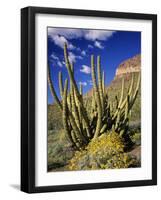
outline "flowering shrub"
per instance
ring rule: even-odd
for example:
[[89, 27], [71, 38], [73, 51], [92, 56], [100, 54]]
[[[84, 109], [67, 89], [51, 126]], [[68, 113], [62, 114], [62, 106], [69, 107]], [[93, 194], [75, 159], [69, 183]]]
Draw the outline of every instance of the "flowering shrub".
[[124, 152], [124, 146], [122, 138], [116, 133], [115, 132], [111, 132], [111, 133], [102, 135], [98, 138], [94, 140], [92, 140], [86, 148], [86, 149], [81, 151], [77, 151], [74, 156], [70, 161], [68, 166], [69, 170], [74, 170], [103, 169], [113, 169], [126, 168], [133, 167], [137, 166], [137, 160], [133, 157], [132, 157], [127, 153]]

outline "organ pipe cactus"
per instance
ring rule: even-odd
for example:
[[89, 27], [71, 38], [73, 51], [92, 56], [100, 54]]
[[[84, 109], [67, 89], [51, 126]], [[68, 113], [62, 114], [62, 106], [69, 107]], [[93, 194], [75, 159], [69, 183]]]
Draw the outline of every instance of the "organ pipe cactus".
[[140, 82], [140, 75], [139, 73], [136, 86], [134, 89], [134, 77], [132, 76], [131, 82], [126, 96], [124, 90], [125, 86], [124, 79], [122, 79], [122, 84], [120, 97], [116, 96], [115, 98], [116, 102], [114, 107], [112, 102], [110, 104], [107, 92], [105, 88], [105, 76], [104, 72], [101, 72], [101, 60], [100, 56], [97, 56], [97, 68], [95, 65], [94, 55], [91, 55], [91, 73], [93, 86], [92, 90], [93, 96], [91, 103], [88, 98], [83, 97], [82, 86], [81, 84], [79, 90], [76, 81], [74, 77], [74, 73], [73, 64], [69, 60], [67, 48], [67, 44], [65, 42], [64, 47], [64, 56], [65, 62], [69, 77], [70, 83], [70, 89], [68, 89], [68, 78], [63, 85], [63, 79], [62, 74], [63, 73], [59, 72], [59, 85], [60, 95], [62, 100], [59, 99], [56, 93], [54, 86], [52, 82], [50, 68], [48, 64], [48, 82], [51, 92], [56, 104], [57, 104], [62, 112], [62, 119], [64, 127], [65, 132], [69, 139], [74, 149], [80, 150], [86, 146], [91, 140], [95, 139], [104, 133], [112, 129], [126, 139], [130, 137], [128, 137], [129, 118], [133, 104], [134, 104], [139, 90]]
[[[96, 125], [96, 129], [94, 134], [94, 138], [98, 137], [101, 129], [102, 123], [102, 119], [101, 121], [102, 115], [102, 110], [101, 101], [101, 97], [100, 99], [101, 94], [100, 94], [101, 92], [98, 87], [96, 79], [95, 66], [94, 61], [94, 57], [92, 54], [91, 59], [91, 63], [92, 79], [93, 83], [94, 95], [96, 101], [97, 107], [97, 111], [98, 117]], [[98, 70], [98, 76], [99, 74], [98, 78], [100, 79], [100, 70]], [[99, 85], [100, 87], [101, 80], [99, 80]], [[100, 66], [99, 64], [98, 69]]]

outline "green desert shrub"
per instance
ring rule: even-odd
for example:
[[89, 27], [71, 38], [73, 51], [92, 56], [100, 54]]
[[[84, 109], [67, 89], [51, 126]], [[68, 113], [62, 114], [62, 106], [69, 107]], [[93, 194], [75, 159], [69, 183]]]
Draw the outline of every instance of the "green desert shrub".
[[48, 169], [49, 171], [52, 170], [65, 166], [72, 157], [73, 157], [74, 153], [73, 149], [70, 144], [70, 143], [65, 134], [63, 130], [59, 130], [61, 131], [48, 131]]
[[98, 138], [94, 140], [93, 139], [85, 149], [81, 151], [77, 151], [74, 156], [70, 161], [68, 166], [69, 170], [88, 170], [93, 169], [91, 170], [98, 169], [117, 169], [122, 168], [137, 167], [138, 164], [136, 158], [131, 156], [127, 153], [124, 152], [124, 143], [122, 139], [118, 134], [114, 132], [109, 132], [111, 133], [106, 133], [102, 135]]
[[139, 132], [134, 132], [136, 133], [132, 133], [130, 137], [131, 137], [131, 141], [132, 140], [134, 144], [139, 145], [141, 145], [141, 133]]

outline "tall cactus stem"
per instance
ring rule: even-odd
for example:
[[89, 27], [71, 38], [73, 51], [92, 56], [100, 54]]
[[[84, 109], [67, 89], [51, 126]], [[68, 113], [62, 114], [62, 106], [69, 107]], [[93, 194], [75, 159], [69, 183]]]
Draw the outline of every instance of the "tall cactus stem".
[[102, 84], [101, 69], [101, 61], [100, 56], [97, 56], [97, 72], [98, 82], [98, 86], [99, 94], [101, 103], [102, 115], [103, 113], [104, 108], [103, 93]]
[[71, 81], [72, 81], [74, 89], [75, 89], [77, 97], [78, 96], [79, 97], [80, 96], [78, 88], [75, 80], [73, 74], [72, 66], [69, 60], [67, 50], [67, 45], [65, 42], [64, 47], [64, 53], [65, 61], [69, 76]]
[[68, 114], [67, 99], [68, 82], [67, 78], [65, 81], [65, 84], [63, 96], [63, 111], [62, 116], [64, 129], [66, 134], [68, 137], [70, 141], [73, 146], [76, 146], [74, 142], [70, 133], [70, 132], [68, 124], [68, 117], [67, 119]]
[[63, 89], [62, 76], [62, 72], [60, 70], [59, 75], [59, 87], [61, 98], [63, 98]]
[[75, 92], [77, 97], [80, 102], [81, 111], [82, 113], [82, 117], [84, 120], [85, 125], [88, 133], [88, 135], [90, 135], [89, 120], [86, 114], [86, 113], [83, 103], [82, 95], [80, 95], [76, 82], [74, 78], [73, 73], [71, 67], [71, 65], [69, 61], [67, 50], [67, 45], [65, 42], [64, 49], [64, 53], [65, 61], [68, 72], [70, 79], [72, 82]]
[[129, 88], [128, 95], [130, 96], [132, 92], [134, 81], [134, 74], [132, 74], [132, 76], [131, 83]]
[[95, 97], [97, 102], [97, 108], [98, 116], [96, 128], [94, 136], [94, 139], [98, 137], [99, 136], [102, 124], [102, 120], [101, 119], [102, 115], [101, 102], [99, 93], [97, 84], [96, 79], [95, 67], [94, 60], [94, 55], [92, 55], [91, 58], [91, 67], [92, 77], [93, 85], [95, 93]]
[[128, 117], [129, 111], [129, 95], [127, 95], [127, 99], [125, 109], [125, 119], [129, 118]]
[[122, 101], [123, 101], [124, 89], [124, 77], [122, 80], [122, 85], [120, 98], [117, 108], [112, 118], [113, 121], [117, 116], [121, 107]]
[[120, 100], [118, 106], [119, 109], [120, 107], [123, 99], [124, 93], [124, 77], [122, 80], [122, 84], [121, 93]]
[[103, 70], [102, 75], [102, 86], [103, 94], [105, 94], [105, 74]]
[[139, 90], [141, 79], [141, 73], [139, 73], [137, 81], [136, 88], [134, 94], [132, 98], [132, 101], [130, 107], [131, 109], [135, 101]]
[[49, 64], [48, 65], [48, 82], [50, 89], [52, 95], [55, 100], [55, 101], [61, 110], [63, 109], [62, 106], [61, 102], [60, 102], [55, 90], [53, 85], [52, 82], [51, 74]]
[[80, 86], [80, 95], [83, 95], [83, 87], [81, 83]]

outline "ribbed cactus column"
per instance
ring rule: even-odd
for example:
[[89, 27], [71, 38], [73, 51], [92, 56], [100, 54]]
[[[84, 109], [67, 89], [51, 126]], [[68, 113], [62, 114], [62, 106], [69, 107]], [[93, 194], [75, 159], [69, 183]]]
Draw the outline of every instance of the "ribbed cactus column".
[[98, 88], [101, 104], [102, 114], [104, 111], [104, 102], [103, 95], [102, 82], [101, 67], [101, 61], [100, 56], [97, 56], [97, 67], [98, 81]]
[[124, 77], [122, 80], [122, 86], [120, 98], [119, 103], [116, 95], [116, 110], [112, 118], [114, 121], [117, 117], [118, 113], [119, 113], [121, 108], [124, 106], [124, 102], [126, 103], [126, 99], [125, 99], [123, 103], [124, 89]]
[[62, 76], [62, 72], [59, 72], [59, 87], [61, 98], [63, 98], [63, 89]]
[[67, 46], [66, 42], [64, 45], [64, 56], [66, 65], [70, 79], [71, 80], [76, 93], [76, 94], [78, 97], [79, 99], [80, 95], [79, 92], [75, 79], [74, 79], [72, 67], [68, 57]]
[[103, 93], [105, 96], [105, 75], [103, 70], [102, 75], [102, 87]]
[[75, 92], [79, 102], [80, 106], [81, 110], [80, 108], [81, 113], [84, 123], [84, 124], [86, 128], [88, 138], [90, 138], [91, 137], [89, 124], [89, 120], [86, 113], [86, 109], [84, 107], [83, 102], [82, 95], [80, 95], [79, 90], [78, 88], [75, 80], [74, 77], [71, 67], [71, 64], [68, 57], [67, 46], [66, 42], [64, 45], [64, 55], [65, 61], [69, 76], [73, 86]]
[[51, 75], [49, 63], [48, 66], [48, 82], [50, 89], [52, 95], [58, 105], [61, 110], [62, 110], [62, 106], [60, 100], [59, 102], [59, 98], [58, 98], [55, 90], [52, 83]]
[[99, 136], [102, 124], [102, 120], [101, 119], [102, 115], [102, 111], [101, 102], [100, 95], [98, 89], [96, 78], [95, 68], [94, 59], [94, 55], [92, 55], [91, 58], [91, 66], [92, 78], [94, 90], [96, 100], [97, 106], [98, 119], [97, 120], [96, 129], [94, 134], [94, 138], [97, 138]]
[[138, 78], [135, 91], [132, 97], [131, 104], [130, 105], [130, 109], [131, 109], [135, 101], [139, 90], [141, 79], [141, 75], [140, 72]]
[[67, 99], [68, 82], [67, 78], [65, 81], [65, 85], [63, 95], [63, 104], [62, 102], [63, 106], [63, 109], [62, 116], [64, 128], [66, 134], [70, 140], [70, 141], [74, 147], [77, 147], [73, 140], [72, 136], [71, 136], [68, 124], [68, 117], [67, 119], [68, 114]]

